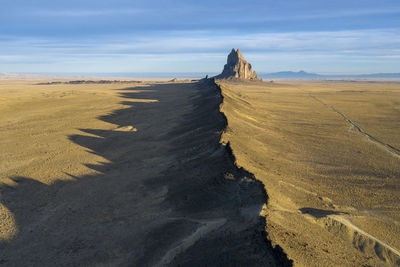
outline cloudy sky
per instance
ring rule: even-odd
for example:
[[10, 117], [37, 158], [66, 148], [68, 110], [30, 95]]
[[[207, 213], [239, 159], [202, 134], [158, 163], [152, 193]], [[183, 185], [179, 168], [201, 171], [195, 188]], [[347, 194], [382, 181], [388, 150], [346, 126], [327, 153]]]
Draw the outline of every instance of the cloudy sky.
[[150, 0], [142, 1], [120, 0], [0, 0], [0, 72], [39, 73], [69, 73], [158, 72], [220, 72], [226, 60], [226, 56], [233, 47], [241, 49], [245, 57], [258, 72], [271, 72], [287, 70], [305, 70], [311, 72], [338, 74], [353, 73], [400, 72], [400, 0], [338, 0], [332, 1], [310, 0], [253, 0], [249, 1], [225, 0], [221, 1], [215, 0]]

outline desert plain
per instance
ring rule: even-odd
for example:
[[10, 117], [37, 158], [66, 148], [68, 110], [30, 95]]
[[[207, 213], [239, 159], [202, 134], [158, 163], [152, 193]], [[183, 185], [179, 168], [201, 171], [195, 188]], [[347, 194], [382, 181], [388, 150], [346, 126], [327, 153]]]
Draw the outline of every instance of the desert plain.
[[232, 262], [239, 266], [398, 266], [400, 262], [400, 83], [379, 81], [317, 81], [269, 82], [202, 79], [194, 81], [69, 84], [45, 84], [41, 81], [19, 80], [0, 80], [0, 265], [9, 266], [167, 266], [232, 266]]
[[279, 244], [296, 265], [307, 266], [399, 266], [400, 230], [400, 164], [400, 134], [400, 84], [387, 82], [345, 81], [326, 82], [292, 82], [268, 83], [220, 82], [224, 98], [222, 109], [228, 119], [228, 128], [222, 139], [229, 141], [236, 157], [238, 166], [242, 166], [255, 175], [265, 186], [269, 199], [262, 212], [266, 218], [269, 237], [275, 244]]

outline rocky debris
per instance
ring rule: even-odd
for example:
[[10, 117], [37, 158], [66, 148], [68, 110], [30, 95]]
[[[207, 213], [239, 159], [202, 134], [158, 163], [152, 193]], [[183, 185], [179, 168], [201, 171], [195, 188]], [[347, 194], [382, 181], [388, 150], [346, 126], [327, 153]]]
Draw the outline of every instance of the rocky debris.
[[252, 68], [251, 64], [246, 61], [243, 57], [240, 50], [238, 49], [236, 50], [233, 48], [227, 59], [227, 64], [225, 64], [224, 68], [221, 74], [220, 74], [214, 77], [217, 79], [241, 79], [254, 80], [258, 80], [257, 72], [253, 71], [252, 72]]

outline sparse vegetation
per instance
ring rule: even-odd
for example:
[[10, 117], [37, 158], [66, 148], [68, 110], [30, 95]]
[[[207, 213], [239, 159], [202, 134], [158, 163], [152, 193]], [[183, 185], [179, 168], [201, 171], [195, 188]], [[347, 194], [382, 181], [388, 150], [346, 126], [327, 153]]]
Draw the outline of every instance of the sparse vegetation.
[[[371, 135], [396, 148], [400, 148], [400, 122], [399, 117], [400, 83], [299, 82], [275, 83], [261, 83], [221, 81], [224, 102], [222, 110], [227, 116], [229, 128], [222, 140], [230, 142], [238, 164], [251, 172], [263, 182], [269, 196], [268, 207], [263, 211], [267, 218], [267, 232], [275, 244], [279, 244], [298, 265], [380, 265], [384, 263], [391, 265], [399, 263], [400, 237], [400, 159], [372, 142], [339, 114], [315, 99], [321, 100], [353, 120]], [[374, 248], [380, 247], [379, 254]]]

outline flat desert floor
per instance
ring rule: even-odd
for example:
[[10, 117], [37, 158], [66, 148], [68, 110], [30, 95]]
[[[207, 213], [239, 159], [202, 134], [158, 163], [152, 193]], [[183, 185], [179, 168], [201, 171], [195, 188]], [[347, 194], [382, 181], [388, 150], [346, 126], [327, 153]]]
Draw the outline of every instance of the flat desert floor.
[[262, 213], [266, 216], [268, 234], [274, 244], [279, 244], [297, 266], [364, 266], [400, 265], [400, 83], [366, 82], [319, 82], [244, 83], [220, 81], [224, 99], [222, 110], [228, 119], [228, 128], [222, 139], [231, 144], [238, 166], [244, 167], [264, 183], [269, 199]]
[[37, 85], [38, 81], [3, 81], [0, 88], [0, 265], [9, 266], [228, 266], [280, 266], [284, 265], [307, 266], [364, 266], [400, 265], [400, 84], [379, 82], [242, 82], [226, 81], [180, 82], [159, 82], [96, 84], [67, 84]]

